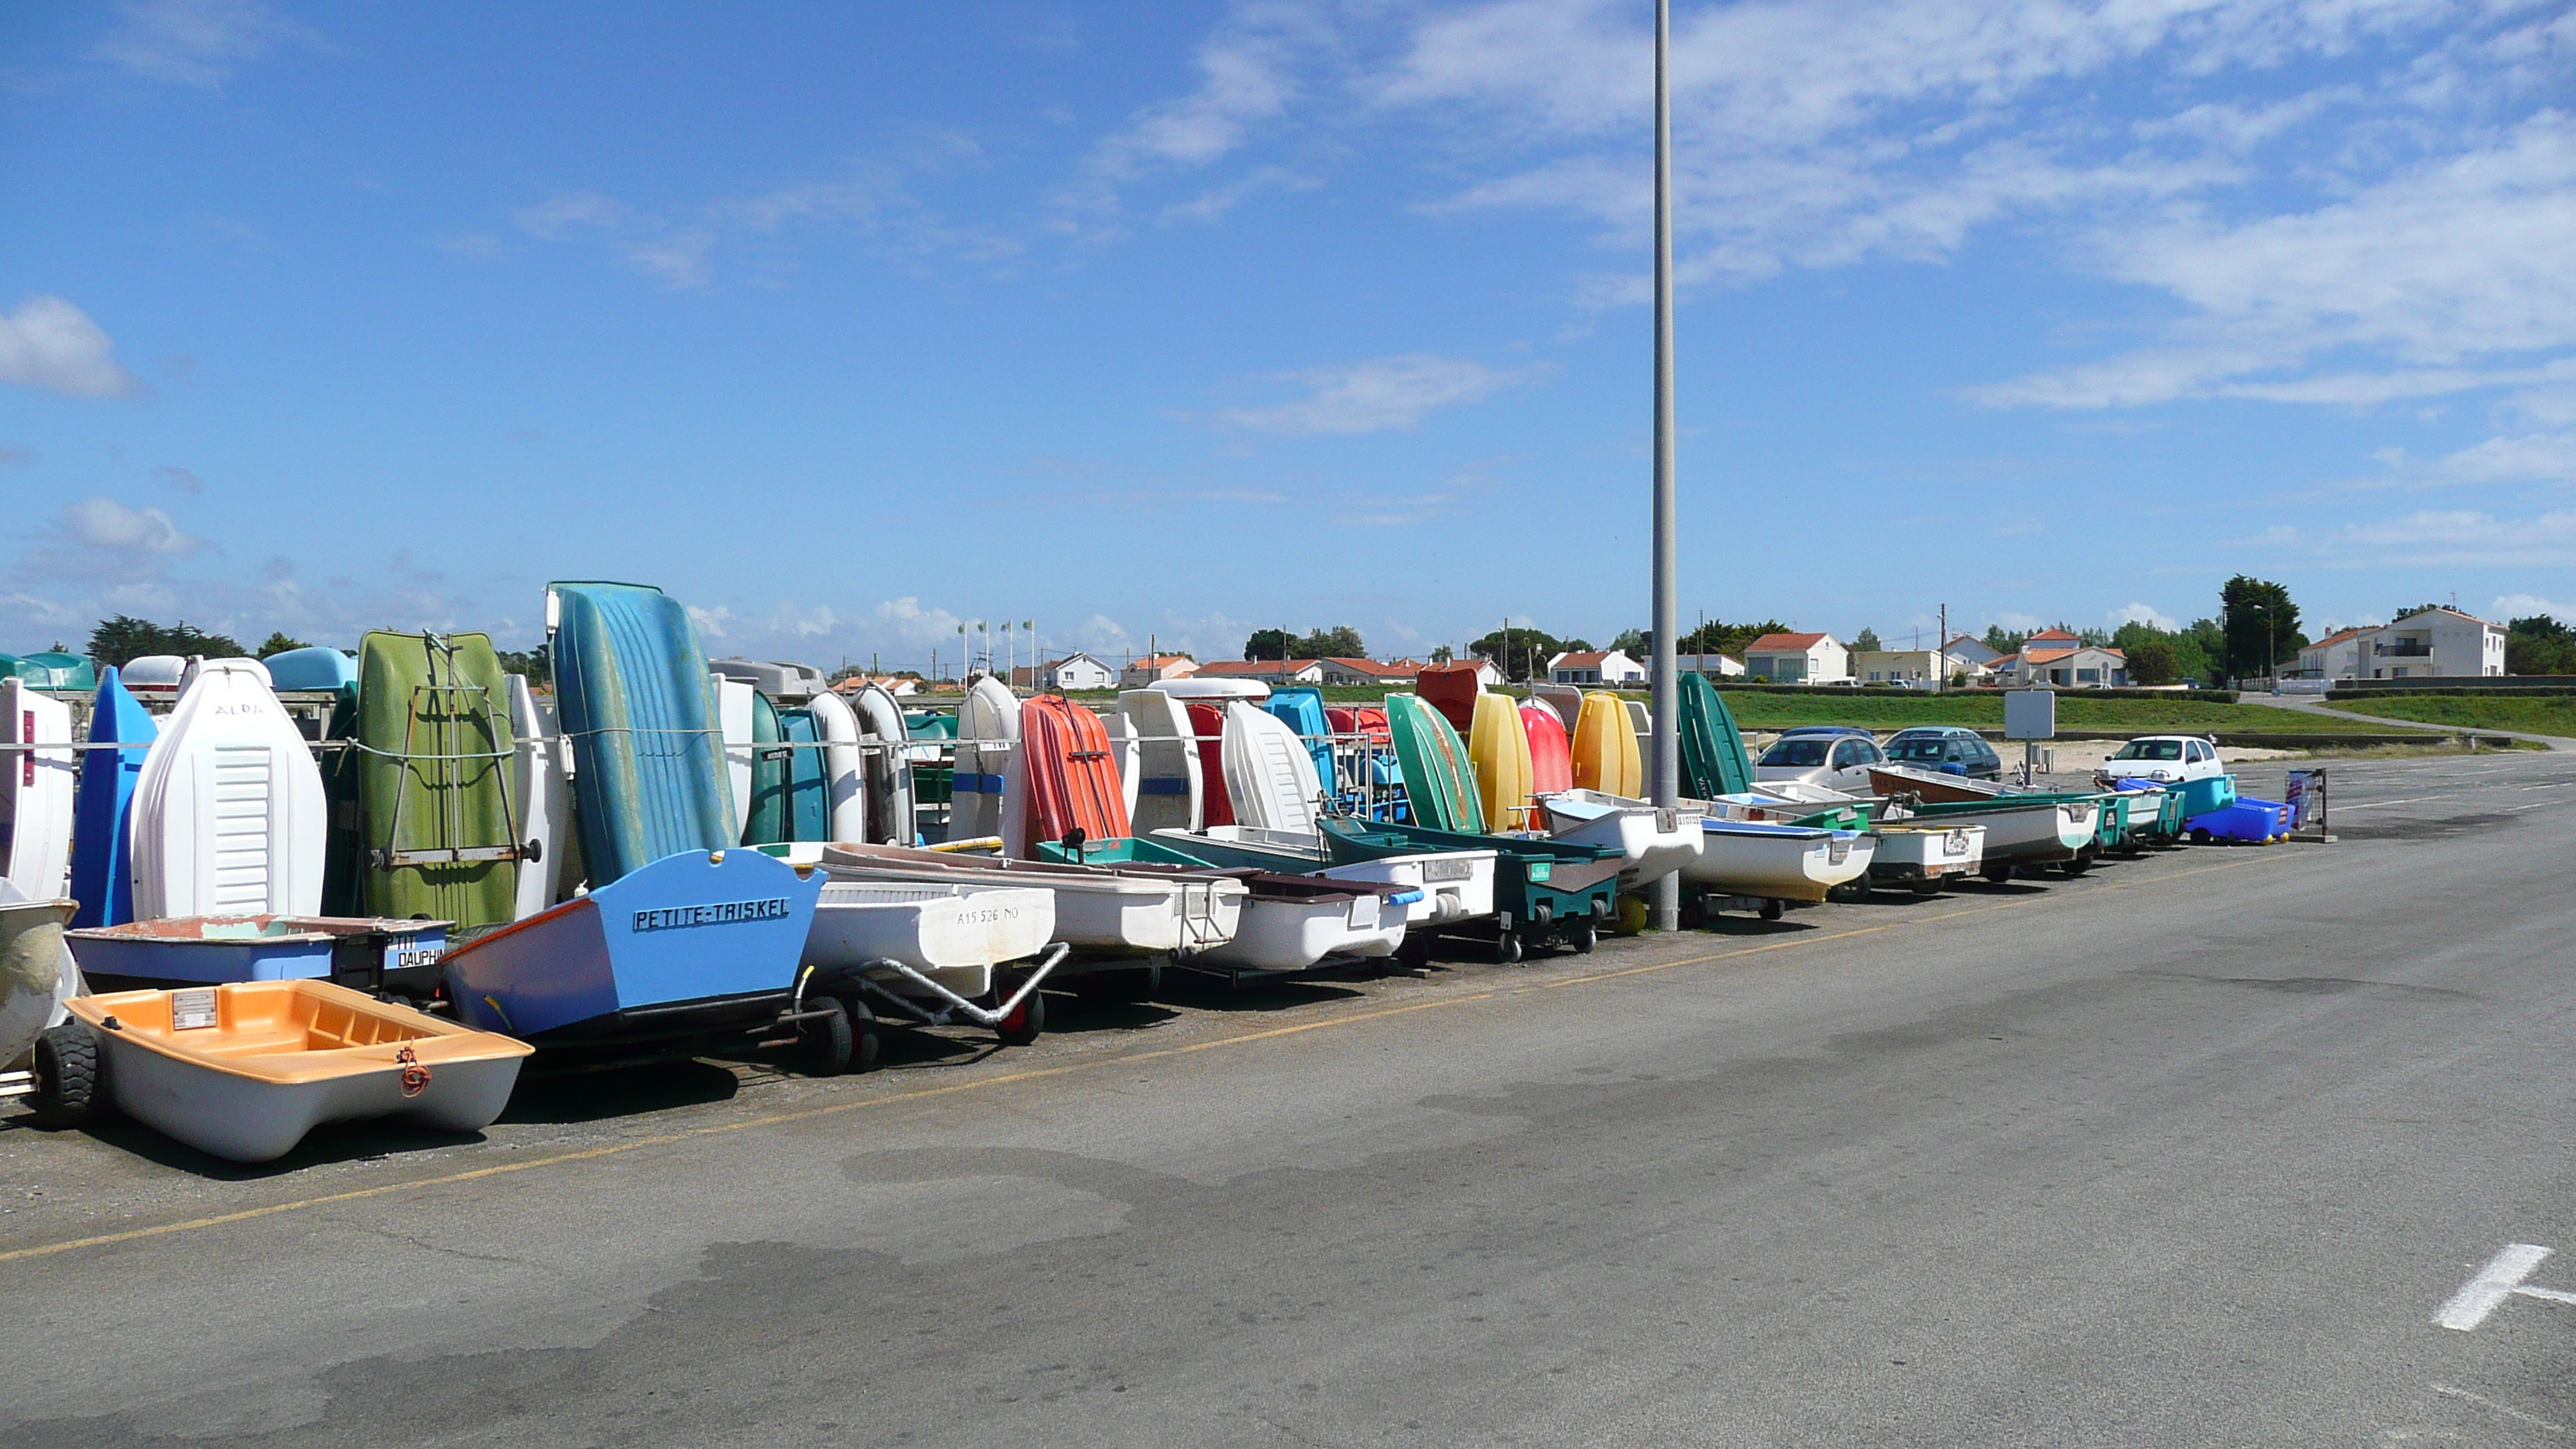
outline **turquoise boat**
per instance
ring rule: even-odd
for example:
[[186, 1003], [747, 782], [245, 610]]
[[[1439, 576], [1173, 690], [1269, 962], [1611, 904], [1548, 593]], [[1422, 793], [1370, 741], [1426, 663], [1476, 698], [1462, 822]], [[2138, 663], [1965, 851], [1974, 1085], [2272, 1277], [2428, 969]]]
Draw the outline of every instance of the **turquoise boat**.
[[0, 678], [15, 677], [35, 687], [50, 690], [91, 690], [99, 687], [95, 663], [86, 657], [57, 651], [47, 651], [25, 656], [0, 655]]
[[685, 608], [658, 589], [621, 583], [581, 581], [549, 584], [548, 612], [559, 716], [574, 759], [573, 790], [590, 886], [595, 890], [651, 863], [683, 852], [720, 852], [736, 846], [732, 795], [705, 657]]
[[1332, 727], [1321, 692], [1313, 688], [1277, 688], [1261, 705], [1264, 710], [1287, 724], [1300, 736], [1313, 760], [1326, 799], [1337, 798], [1339, 791], [1331, 737]]
[[1755, 772], [1739, 728], [1726, 704], [1705, 675], [1687, 672], [1680, 677], [1680, 748], [1683, 795], [1705, 799], [1751, 791]]
[[76, 929], [120, 925], [133, 919], [129, 822], [133, 794], [149, 745], [159, 734], [155, 721], [123, 684], [116, 667], [109, 666], [98, 683], [87, 738], [91, 744], [118, 744], [129, 748], [86, 751], [83, 756], [75, 815], [73, 854], [68, 889], [80, 905], [70, 924]]
[[742, 838], [745, 845], [832, 841], [829, 778], [822, 749], [777, 747], [817, 744], [820, 737], [811, 711], [804, 708], [778, 708], [765, 693], [755, 695], [753, 740], [754, 756], [751, 812]]
[[273, 689], [280, 691], [330, 691], [355, 690], [359, 679], [359, 662], [355, 657], [339, 649], [322, 646], [310, 646], [269, 656], [260, 662], [269, 670]]

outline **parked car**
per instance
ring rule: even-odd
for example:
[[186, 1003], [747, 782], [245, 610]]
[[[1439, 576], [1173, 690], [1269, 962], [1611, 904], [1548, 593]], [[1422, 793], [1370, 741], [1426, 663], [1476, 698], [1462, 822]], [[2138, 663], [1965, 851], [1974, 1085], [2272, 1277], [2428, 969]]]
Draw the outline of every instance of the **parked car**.
[[1755, 781], [1796, 781], [1859, 794], [1870, 793], [1869, 766], [1887, 761], [1870, 731], [1840, 726], [1799, 726], [1786, 731], [1756, 760]]
[[1889, 759], [1897, 763], [1974, 779], [2001, 781], [2003, 774], [2002, 761], [1989, 744], [1972, 729], [1953, 726], [1920, 726], [1903, 729], [1889, 739], [1884, 748]]
[[2170, 784], [2222, 775], [2226, 770], [2214, 743], [2206, 738], [2181, 735], [2154, 735], [2135, 738], [2125, 743], [2097, 772], [2097, 782], [2107, 786], [2116, 779], [2141, 779]]

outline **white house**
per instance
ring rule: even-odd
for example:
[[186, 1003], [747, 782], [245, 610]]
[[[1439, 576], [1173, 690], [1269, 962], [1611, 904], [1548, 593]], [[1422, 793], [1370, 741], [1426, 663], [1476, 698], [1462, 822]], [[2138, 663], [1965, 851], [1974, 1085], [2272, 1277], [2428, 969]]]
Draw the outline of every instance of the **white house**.
[[1489, 690], [1501, 688], [1505, 682], [1502, 673], [1491, 660], [1478, 658], [1471, 660], [1455, 660], [1445, 663], [1427, 663], [1416, 669], [1416, 675], [1465, 671], [1473, 671], [1480, 688]]
[[2409, 615], [2363, 636], [2356, 677], [2393, 678], [2502, 675], [2504, 670], [2506, 627], [2449, 608], [2434, 608]]
[[2015, 682], [2025, 686], [2051, 686], [2063, 688], [2123, 687], [2128, 683], [2127, 664], [2122, 650], [2109, 647], [2077, 644], [2073, 647], [2032, 647], [2026, 644], [2010, 672]]
[[1116, 686], [1121, 673], [1087, 653], [1077, 652], [1043, 666], [1039, 678], [1039, 688], [1062, 692], [1107, 690]]
[[1965, 662], [1951, 658], [1942, 651], [1930, 649], [1852, 651], [1849, 666], [1852, 678], [1861, 684], [1898, 684], [1929, 687], [1966, 668]]
[[1703, 653], [1699, 654], [1680, 654], [1676, 655], [1677, 673], [1697, 673], [1716, 678], [1743, 676], [1746, 672], [1746, 666], [1742, 661], [1721, 653]]
[[1320, 682], [1325, 685], [1350, 687], [1383, 686], [1403, 687], [1411, 682], [1415, 671], [1415, 665], [1403, 663], [1387, 663], [1361, 658], [1327, 658], [1316, 662], [1320, 668]]
[[2302, 678], [2324, 680], [2352, 679], [2360, 676], [2362, 654], [2367, 637], [2377, 632], [2379, 626], [2361, 626], [2336, 632], [2301, 648], [2296, 675]]
[[1945, 642], [1942, 650], [1951, 658], [1951, 672], [1968, 672], [1972, 677], [1993, 671], [2006, 658], [1975, 636], [1963, 633]]
[[1224, 678], [1254, 680], [1273, 685], [1320, 685], [1324, 681], [1323, 661], [1308, 659], [1304, 660], [1222, 660], [1202, 664], [1192, 675], [1197, 678]]
[[1748, 678], [1784, 683], [1811, 683], [1834, 682], [1850, 679], [1849, 651], [1829, 633], [1770, 633], [1754, 639], [1744, 650]]
[[1146, 688], [1158, 681], [1189, 676], [1198, 668], [1197, 662], [1187, 656], [1173, 655], [1152, 655], [1131, 660], [1119, 674], [1120, 688]]
[[1641, 684], [1648, 680], [1645, 667], [1619, 650], [1561, 653], [1548, 661], [1550, 683], [1566, 685], [1606, 685], [1617, 686]]

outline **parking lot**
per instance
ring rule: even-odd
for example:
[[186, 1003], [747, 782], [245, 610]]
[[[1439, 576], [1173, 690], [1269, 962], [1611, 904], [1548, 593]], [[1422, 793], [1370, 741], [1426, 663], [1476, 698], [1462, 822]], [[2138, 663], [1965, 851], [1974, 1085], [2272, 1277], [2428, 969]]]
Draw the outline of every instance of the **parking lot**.
[[[2061, 879], [1823, 907], [1506, 966], [1445, 958], [1426, 972], [1060, 1009], [1037, 1047], [997, 1053], [973, 1037], [912, 1039], [870, 1076], [808, 1081], [753, 1058], [532, 1081], [504, 1120], [473, 1141], [325, 1131], [275, 1169], [221, 1167], [128, 1126], [49, 1136], [0, 1108], [0, 1274], [15, 1322], [0, 1411], [11, 1444], [133, 1443], [205, 1435], [283, 1444], [429, 1442], [946, 1443], [2346, 1443], [2406, 1437], [2545, 1443], [2576, 1427], [2576, 1306], [2517, 1289], [2576, 1288], [2576, 1267], [2536, 1258], [2467, 1329], [2433, 1321], [2509, 1245], [2575, 1250], [2565, 860], [2576, 765], [2523, 753], [2331, 765], [2337, 844], [2175, 850]], [[2252, 767], [2247, 792], [2275, 790], [2278, 766]]]

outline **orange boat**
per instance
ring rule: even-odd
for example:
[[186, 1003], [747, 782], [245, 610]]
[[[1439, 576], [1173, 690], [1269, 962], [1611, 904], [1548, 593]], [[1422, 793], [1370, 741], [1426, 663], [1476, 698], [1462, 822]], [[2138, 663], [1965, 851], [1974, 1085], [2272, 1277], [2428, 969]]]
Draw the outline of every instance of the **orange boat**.
[[1531, 751], [1531, 792], [1534, 797], [1564, 792], [1574, 787], [1571, 745], [1562, 718], [1556, 710], [1546, 704], [1524, 703], [1520, 708]]
[[1021, 739], [1025, 759], [1026, 825], [1028, 846], [1061, 841], [1078, 828], [1088, 841], [1120, 839], [1131, 835], [1124, 788], [1104, 722], [1089, 708], [1061, 697], [1040, 695], [1021, 703]]
[[66, 1008], [87, 1027], [96, 1055], [50, 1082], [57, 1117], [76, 1119], [102, 1089], [124, 1113], [191, 1147], [238, 1162], [265, 1162], [284, 1155], [322, 1123], [380, 1118], [434, 1130], [471, 1133], [489, 1124], [504, 1109], [530, 1046], [507, 1036], [478, 1031], [326, 982], [300, 979], [77, 997]]

